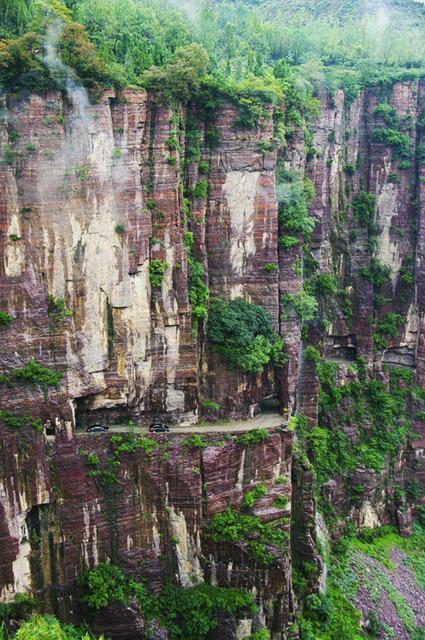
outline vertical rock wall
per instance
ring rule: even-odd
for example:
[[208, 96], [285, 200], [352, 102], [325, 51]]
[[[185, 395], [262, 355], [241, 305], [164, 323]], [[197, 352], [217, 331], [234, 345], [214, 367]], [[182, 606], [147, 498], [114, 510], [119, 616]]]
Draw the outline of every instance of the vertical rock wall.
[[[67, 373], [62, 388], [65, 398], [61, 412], [77, 412], [77, 421], [84, 422], [89, 412], [121, 418], [161, 415], [191, 422], [197, 419], [200, 384], [204, 372], [215, 377], [219, 368], [227, 382], [207, 381], [206, 392], [224, 401], [227, 413], [245, 414], [263, 395], [260, 387], [253, 399], [251, 391], [262, 383], [229, 374], [213, 355], [200, 370], [201, 347], [192, 326], [188, 292], [187, 257], [182, 238], [189, 228], [194, 232], [196, 258], [203, 260], [212, 295], [239, 296], [266, 306], [278, 327], [277, 275], [264, 272], [264, 264], [277, 261], [277, 208], [274, 184], [276, 153], [263, 155], [257, 143], [273, 137], [272, 115], [258, 131], [246, 132], [231, 128], [238, 111], [228, 105], [216, 114], [216, 127], [220, 134], [220, 146], [212, 152], [203, 145], [203, 155], [209, 161], [208, 200], [192, 199], [187, 212], [183, 200], [185, 156], [185, 113], [156, 105], [142, 92], [127, 91], [117, 96], [105, 95], [99, 104], [84, 108], [82, 119], [58, 94], [6, 105], [2, 127], [2, 142], [13, 148], [14, 162], [2, 164], [1, 219], [1, 290], [3, 307], [15, 320], [3, 333], [17, 350], [1, 349], [0, 359], [3, 370], [22, 365], [31, 357]], [[49, 295], [63, 299], [70, 314], [59, 322], [46, 303]], [[150, 285], [150, 269], [159, 261], [167, 266], [160, 287]], [[191, 168], [192, 183], [202, 178]]]
[[[2, 549], [0, 571], [2, 599], [12, 598], [16, 592], [30, 590], [38, 596], [43, 607], [69, 619], [78, 620], [81, 613], [74, 598], [75, 580], [84, 567], [92, 567], [109, 559], [123, 567], [136, 578], [142, 578], [149, 589], [157, 592], [170, 579], [183, 587], [190, 587], [205, 579], [215, 585], [243, 588], [253, 592], [259, 605], [259, 619], [275, 629], [277, 638], [282, 636], [293, 615], [289, 543], [284, 553], [275, 551], [272, 565], [265, 567], [251, 559], [244, 543], [212, 544], [205, 531], [205, 526], [213, 516], [231, 506], [239, 508], [245, 492], [262, 482], [268, 493], [255, 505], [255, 513], [266, 522], [276, 522], [290, 513], [292, 433], [282, 430], [273, 431], [263, 443], [243, 445], [236, 434], [228, 434], [225, 442], [220, 434], [208, 437], [208, 447], [202, 450], [187, 445], [185, 436], [158, 437], [152, 454], [141, 451], [119, 453], [115, 467], [116, 482], [103, 482], [115, 445], [110, 435], [101, 436], [81, 435], [75, 438], [65, 429], [47, 448], [47, 459], [43, 452], [43, 438], [26, 432], [32, 458], [46, 461], [44, 468], [32, 467], [26, 453], [16, 452], [16, 466], [11, 465], [10, 454], [20, 441], [16, 436], [10, 438], [1, 453], [1, 469], [9, 473], [9, 481], [2, 486], [2, 503], [6, 508], [0, 520], [0, 530]], [[120, 613], [110, 611], [102, 621], [93, 620], [95, 628], [113, 638], [136, 637], [134, 623], [128, 625], [125, 637], [120, 624]], [[288, 498], [287, 507], [278, 507], [273, 503], [279, 495]], [[93, 456], [100, 462], [93, 464]]]
[[[232, 126], [236, 116], [235, 109], [228, 107], [218, 113], [215, 124], [220, 134], [220, 144], [211, 156], [209, 181], [210, 186], [206, 211], [206, 249], [208, 257], [207, 264], [211, 295], [231, 299], [239, 297], [263, 306], [270, 312], [275, 330], [279, 329], [279, 303], [277, 271], [266, 271], [265, 265], [278, 263], [277, 239], [278, 235], [277, 206], [275, 186], [275, 175], [277, 150], [267, 153], [262, 152], [260, 143], [271, 142], [274, 133], [271, 109], [269, 118], [261, 128], [251, 131], [237, 129]], [[225, 369], [215, 353], [209, 353], [206, 381], [206, 394], [220, 401], [225, 415], [251, 413], [257, 410], [263, 396], [273, 394], [274, 388], [269, 375], [241, 376]]]
[[[81, 568], [113, 557], [156, 590], [171, 575], [184, 587], [199, 579], [253, 590], [260, 605], [260, 617], [280, 640], [293, 614], [290, 553], [277, 557], [269, 570], [252, 568], [242, 545], [213, 545], [203, 533], [205, 521], [231, 504], [239, 507], [244, 491], [261, 480], [267, 487], [267, 496], [257, 509], [264, 522], [282, 517], [272, 502], [277, 494], [297, 496], [292, 506], [293, 548], [298, 555], [315, 560], [315, 504], [311, 471], [301, 458], [294, 461], [293, 486], [274, 482], [280, 476], [289, 477], [292, 465], [290, 432], [274, 433], [265, 443], [247, 447], [218, 439], [202, 452], [182, 446], [181, 439], [159, 440], [159, 447], [148, 460], [142, 453], [122, 455], [119, 474], [124, 494], [105, 494], [87, 461], [90, 450], [106, 466], [111, 445], [107, 436], [95, 440], [75, 433], [75, 422], [158, 417], [195, 423], [203, 400], [216, 400], [225, 416], [254, 414], [264, 396], [278, 395], [282, 406], [306, 415], [309, 427], [317, 425], [319, 385], [314, 366], [302, 355], [301, 322], [295, 313], [286, 313], [282, 299], [303, 289], [303, 242], [287, 250], [279, 245], [278, 200], [275, 187], [278, 156], [286, 169], [310, 177], [316, 191], [310, 210], [316, 221], [307, 258], [318, 263], [320, 273], [334, 274], [353, 314], [335, 304], [329, 328], [313, 322], [307, 339], [325, 356], [340, 364], [339, 384], [353, 378], [351, 363], [362, 355], [369, 374], [384, 382], [389, 377], [384, 365], [410, 369], [419, 388], [424, 386], [424, 174], [423, 162], [425, 91], [423, 83], [403, 82], [383, 91], [370, 87], [349, 104], [342, 93], [321, 97], [321, 112], [312, 126], [314, 152], [307, 154], [302, 132], [293, 133], [285, 150], [263, 151], [274, 136], [271, 117], [249, 132], [232, 126], [238, 110], [227, 104], [217, 111], [213, 125], [221, 136], [215, 149], [207, 142], [210, 125], [195, 114], [161, 107], [142, 91], [105, 95], [100, 103], [86, 108], [83, 121], [59, 94], [5, 105], [0, 132], [4, 158], [0, 168], [0, 308], [13, 316], [10, 326], [1, 327], [0, 374], [6, 375], [33, 359], [65, 374], [60, 388], [46, 390], [35, 384], [0, 384], [0, 408], [57, 424], [55, 442], [47, 446], [43, 436], [26, 427], [16, 434], [7, 424], [0, 424], [0, 584], [3, 599], [30, 587], [39, 592], [46, 608], [68, 617], [76, 612], [71, 589]], [[185, 233], [194, 233], [193, 255], [203, 264], [211, 294], [229, 299], [240, 296], [267, 308], [286, 345], [288, 360], [282, 371], [247, 377], [230, 370], [209, 350], [203, 323], [194, 332], [188, 295], [188, 269]], [[364, 498], [350, 514], [361, 527], [397, 520], [408, 532], [410, 514], [397, 513], [386, 488], [387, 479], [425, 484], [424, 404], [420, 392], [414, 400], [414, 441], [401, 451], [395, 467], [380, 474], [357, 469], [352, 481], [365, 487]], [[375, 108], [384, 101], [394, 106], [400, 132], [407, 137], [413, 153], [410, 163], [401, 164], [393, 149], [375, 141], [374, 131], [388, 125]], [[373, 348], [374, 325], [390, 312], [402, 317], [397, 336], [388, 336], [386, 349]], [[375, 195], [373, 218], [369, 226], [360, 221], [351, 203], [360, 191]], [[194, 117], [199, 135], [199, 158], [207, 164], [207, 173], [201, 173], [198, 160], [188, 161], [188, 123]], [[337, 478], [324, 489], [338, 514], [345, 511], [344, 484]], [[376, 260], [389, 269], [390, 278], [378, 292], [366, 275]], [[151, 286], [150, 270], [159, 260], [166, 268], [160, 286]], [[97, 627], [108, 635], [125, 637], [109, 620]], [[360, 425], [345, 424], [339, 426], [355, 442]], [[68, 315], [53, 304], [62, 298]], [[202, 179], [207, 181], [207, 191], [195, 189]], [[377, 293], [382, 297], [380, 308], [373, 304]], [[265, 270], [266, 264], [278, 264], [277, 270]]]

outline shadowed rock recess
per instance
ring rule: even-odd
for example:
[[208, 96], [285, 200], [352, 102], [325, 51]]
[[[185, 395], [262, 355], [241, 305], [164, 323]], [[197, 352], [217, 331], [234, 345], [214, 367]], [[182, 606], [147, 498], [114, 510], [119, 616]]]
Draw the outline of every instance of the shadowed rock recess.
[[[4, 314], [0, 334], [0, 589], [2, 601], [11, 602], [21, 591], [37, 595], [39, 609], [75, 623], [87, 620], [93, 632], [112, 639], [169, 638], [161, 620], [150, 621], [132, 601], [93, 611], [77, 598], [76, 579], [83, 571], [110, 560], [154, 594], [171, 583], [186, 589], [202, 583], [251, 591], [258, 609], [224, 614], [208, 640], [243, 640], [265, 627], [273, 640], [299, 638], [295, 620], [299, 604], [292, 585], [312, 595], [326, 583], [325, 547], [345, 534], [348, 520], [355, 529], [393, 524], [404, 537], [412, 533], [414, 517], [425, 512], [425, 82], [405, 81], [386, 89], [368, 88], [348, 103], [342, 91], [320, 97], [320, 114], [311, 124], [312, 139], [307, 145], [302, 130], [290, 134], [286, 148], [275, 146], [272, 105], [253, 130], [235, 127], [238, 109], [230, 103], [218, 108], [211, 123], [194, 110], [161, 107], [143, 90], [104, 93], [98, 103], [77, 110], [58, 92], [17, 101], [6, 96], [1, 114], [0, 141], [9, 154], [0, 165], [0, 305]], [[284, 366], [266, 366], [262, 374], [243, 374], [229, 367], [208, 342], [207, 321], [194, 311], [192, 265], [200, 267], [211, 298], [242, 298], [265, 308], [284, 344]], [[264, 408], [264, 399], [273, 400], [291, 418], [270, 431], [202, 433], [201, 419], [250, 418]], [[137, 435], [84, 433], [90, 423], [150, 422], [154, 418], [194, 426], [194, 434]], [[288, 198], [307, 177], [312, 184], [309, 212], [316, 223], [307, 247], [299, 231], [288, 232]], [[414, 610], [419, 585], [411, 586], [412, 629], [420, 628], [424, 617]], [[367, 618], [369, 597], [363, 584], [353, 603]], [[390, 117], [401, 138], [396, 145], [385, 135]], [[400, 638], [410, 638], [409, 621], [394, 622]], [[244, 517], [255, 519], [255, 532], [238, 530]], [[401, 552], [392, 551], [403, 584]], [[356, 549], [350, 553], [353, 566], [365, 549]], [[311, 318], [305, 310], [306, 298], [315, 308]], [[236, 534], [228, 532], [237, 513]]]

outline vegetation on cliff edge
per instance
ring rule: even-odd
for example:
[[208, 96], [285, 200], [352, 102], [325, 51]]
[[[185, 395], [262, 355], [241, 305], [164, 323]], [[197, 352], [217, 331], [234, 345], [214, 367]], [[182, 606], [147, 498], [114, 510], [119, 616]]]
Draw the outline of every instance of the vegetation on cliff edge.
[[[77, 628], [71, 625], [61, 624], [53, 615], [46, 615], [42, 616], [33, 613], [34, 609], [36, 605], [36, 601], [25, 594], [18, 593], [13, 601], [6, 603], [0, 603], [0, 640], [90, 640], [94, 638], [87, 629]], [[103, 635], [98, 639], [103, 640]]]
[[181, 589], [169, 584], [164, 587], [160, 593], [154, 594], [149, 593], [141, 582], [127, 576], [118, 566], [107, 563], [101, 563], [97, 567], [82, 574], [78, 581], [80, 602], [93, 609], [102, 609], [112, 603], [119, 603], [127, 606], [131, 605], [137, 607], [149, 626], [150, 621], [154, 618], [168, 631], [170, 640], [203, 640], [209, 632], [217, 627], [221, 617], [228, 615], [243, 616], [256, 613], [256, 608], [251, 594], [238, 589], [218, 587], [203, 583], [186, 589]]
[[208, 326], [208, 338], [213, 349], [219, 353], [230, 367], [238, 369], [247, 374], [260, 373], [270, 363], [276, 366], [280, 366], [284, 363], [283, 340], [273, 331], [271, 315], [262, 307], [239, 298], [229, 301], [215, 299], [211, 302]]
[[[207, 2], [177, 10], [176, 5], [137, 0], [1, 0], [0, 5], [0, 37], [5, 38], [0, 55], [0, 81], [22, 87], [31, 82], [45, 64], [41, 54], [45, 41], [46, 25], [58, 16], [65, 24], [61, 47], [64, 61], [72, 67], [85, 84], [111, 83], [139, 85], [145, 82], [152, 87], [173, 90], [167, 76], [174, 70], [179, 71], [179, 58], [174, 57], [179, 48], [195, 44], [202, 46], [209, 59], [204, 93], [209, 82], [208, 78], [214, 77], [214, 90], [246, 83], [247, 89], [260, 81], [273, 93], [280, 84], [279, 93], [284, 95], [290, 121], [297, 113], [301, 96], [307, 97], [306, 91], [326, 86], [330, 91], [342, 86], [352, 98], [362, 85], [418, 76], [425, 65], [425, 48], [423, 34], [425, 19], [423, 8], [409, 0], [391, 0], [382, 8], [373, 3], [358, 3], [351, 0], [341, 0], [338, 11], [330, 2], [311, 3], [282, 0], [274, 4], [268, 0]], [[10, 50], [21, 50], [13, 65], [15, 75], [6, 76], [4, 62]], [[88, 39], [77, 24], [83, 25], [96, 51], [88, 47]], [[184, 99], [187, 85], [177, 82], [176, 86]], [[193, 68], [203, 61], [200, 55]], [[186, 68], [189, 79], [193, 71]]]

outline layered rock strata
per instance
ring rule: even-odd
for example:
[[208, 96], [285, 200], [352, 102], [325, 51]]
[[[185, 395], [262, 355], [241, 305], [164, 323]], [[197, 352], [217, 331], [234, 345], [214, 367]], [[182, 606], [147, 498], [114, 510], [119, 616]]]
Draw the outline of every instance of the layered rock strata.
[[[0, 546], [0, 579], [3, 599], [32, 587], [46, 606], [67, 618], [76, 613], [73, 586], [80, 569], [112, 557], [155, 590], [171, 575], [184, 587], [199, 579], [253, 590], [260, 605], [260, 618], [273, 632], [273, 639], [284, 638], [293, 615], [290, 552], [277, 558], [269, 570], [254, 571], [240, 545], [215, 547], [203, 534], [205, 522], [231, 504], [239, 507], [244, 490], [263, 481], [269, 490], [257, 513], [266, 520], [281, 517], [271, 504], [278, 492], [298, 497], [292, 508], [292, 553], [319, 565], [316, 549], [316, 506], [311, 468], [297, 455], [292, 484], [277, 485], [275, 479], [291, 473], [291, 437], [289, 432], [273, 433], [264, 443], [247, 447], [216, 437], [204, 451], [186, 448], [177, 435], [147, 458], [142, 453], [122, 455], [119, 476], [124, 498], [107, 497], [90, 473], [85, 452], [93, 452], [105, 465], [110, 445], [107, 435], [94, 440], [75, 431], [93, 421], [145, 420], [162, 416], [171, 421], [197, 422], [205, 399], [219, 403], [222, 416], [247, 416], [257, 412], [264, 398], [276, 397], [281, 407], [306, 416], [308, 429], [319, 423], [319, 383], [314, 364], [304, 354], [305, 345], [314, 345], [320, 354], [340, 365], [337, 384], [357, 380], [352, 364], [361, 356], [368, 376], [386, 382], [392, 367], [412, 372], [414, 384], [424, 387], [424, 143], [425, 83], [399, 82], [390, 89], [368, 88], [351, 102], [341, 93], [320, 96], [320, 116], [311, 124], [311, 144], [301, 131], [292, 133], [284, 150], [271, 144], [274, 134], [272, 112], [252, 131], [233, 126], [239, 111], [232, 105], [222, 105], [210, 123], [194, 111], [165, 109], [140, 90], [104, 95], [100, 102], [79, 111], [59, 94], [4, 102], [0, 135], [4, 159], [0, 167], [0, 306], [13, 320], [1, 329], [0, 360], [1, 385]], [[240, 297], [265, 306], [285, 343], [287, 361], [282, 369], [248, 377], [229, 370], [209, 346], [203, 321], [195, 328], [189, 301], [187, 232], [193, 233], [193, 256], [203, 265], [211, 296]], [[411, 406], [414, 436], [400, 451], [400, 456], [379, 474], [363, 467], [356, 470], [351, 481], [364, 489], [361, 500], [350, 506], [339, 476], [322, 489], [337, 514], [348, 514], [360, 526], [375, 526], [392, 521], [408, 534], [413, 508], [398, 504], [388, 485], [415, 483], [422, 492], [415, 505], [424, 503], [425, 459], [424, 401], [418, 393]], [[306, 259], [301, 236], [290, 250], [280, 244], [276, 166], [282, 182], [282, 172], [311, 180], [316, 192], [309, 211], [316, 221]], [[335, 276], [338, 286], [329, 326], [313, 320], [307, 335], [296, 312], [287, 309], [284, 300], [301, 292], [312, 261], [318, 264], [318, 272]], [[64, 375], [57, 389], [28, 382], [10, 385], [10, 374], [33, 360]], [[39, 419], [55, 437], [49, 444], [29, 427], [16, 431], [4, 421], [4, 411]], [[391, 118], [410, 157], [408, 161], [376, 134], [389, 126], [381, 104], [392, 106]], [[385, 338], [385, 347], [374, 346], [374, 333], [386, 314], [397, 314], [397, 330]], [[352, 205], [359, 192], [374, 195], [371, 218], [366, 225]], [[351, 421], [338, 425], [355, 445], [362, 426]], [[390, 274], [378, 291], [370, 275], [377, 264]], [[103, 631], [113, 637], [124, 637], [111, 615]], [[153, 283], [152, 264], [166, 267], [159, 287]]]

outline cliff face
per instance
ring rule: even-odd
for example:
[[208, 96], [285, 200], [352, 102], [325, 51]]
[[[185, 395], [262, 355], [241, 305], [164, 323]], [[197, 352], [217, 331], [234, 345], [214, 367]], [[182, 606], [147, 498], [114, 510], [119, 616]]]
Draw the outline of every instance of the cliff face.
[[[66, 399], [61, 409], [83, 421], [87, 410], [138, 417], [162, 414], [192, 422], [198, 415], [199, 393], [203, 386], [223, 401], [226, 413], [244, 413], [254, 401], [252, 390], [243, 392], [232, 374], [224, 384], [217, 384], [216, 359], [202, 361], [199, 341], [192, 331], [188, 291], [187, 257], [183, 244], [183, 233], [192, 226], [196, 241], [195, 250], [206, 266], [211, 293], [234, 297], [242, 294], [267, 306], [278, 326], [278, 287], [275, 273], [264, 278], [263, 265], [277, 259], [277, 206], [274, 185], [275, 153], [263, 157], [257, 143], [272, 138], [272, 120], [257, 132], [239, 132], [231, 126], [238, 112], [228, 106], [217, 114], [215, 128], [221, 134], [218, 148], [205, 156], [209, 163], [209, 192], [193, 198], [185, 215], [183, 204], [184, 115], [151, 104], [143, 92], [128, 92], [116, 99], [107, 95], [101, 104], [85, 109], [82, 119], [56, 95], [11, 106], [4, 119], [3, 140], [7, 145], [8, 131], [19, 137], [15, 143], [16, 165], [2, 165], [2, 295], [14, 320], [6, 335], [17, 347], [15, 354], [1, 352], [2, 367], [18, 366], [32, 355], [66, 371]], [[47, 307], [47, 295], [64, 298], [66, 309], [72, 309], [72, 317], [55, 324]], [[151, 288], [148, 266], [159, 259], [168, 265], [160, 287]], [[189, 164], [189, 185], [194, 186], [202, 179]], [[28, 407], [28, 396], [21, 400]]]
[[[391, 371], [400, 366], [419, 386], [423, 385], [421, 369], [423, 310], [421, 298], [422, 224], [424, 213], [421, 201], [423, 162], [422, 148], [424, 103], [423, 84], [405, 82], [384, 90], [368, 89], [348, 106], [341, 92], [333, 100], [323, 97], [320, 120], [313, 129], [316, 157], [309, 163], [308, 174], [314, 183], [316, 195], [310, 210], [317, 219], [310, 248], [321, 272], [337, 274], [351, 303], [351, 312], [345, 315], [342, 305], [332, 311], [329, 330], [312, 336], [326, 357], [339, 364], [338, 386], [357, 379], [350, 363], [362, 357], [372, 378], [388, 383]], [[352, 481], [364, 487], [365, 491], [355, 513], [361, 526], [369, 526], [392, 519], [396, 509], [400, 530], [409, 526], [411, 514], [406, 504], [395, 506], [391, 487], [413, 480], [419, 482], [423, 493], [424, 455], [420, 397], [414, 396], [410, 410], [413, 421], [413, 438], [397, 460], [380, 474], [367, 469], [359, 469], [352, 475]], [[318, 387], [318, 381], [311, 363], [303, 362], [299, 387], [300, 411], [317, 424], [317, 396], [309, 391]], [[365, 424], [353, 418], [347, 407], [341, 411], [342, 421], [336, 427], [343, 430], [351, 442], [356, 443]], [[379, 131], [394, 128], [406, 139], [402, 142], [410, 160], [403, 160], [402, 149], [379, 140]], [[363, 193], [372, 194], [371, 218], [368, 224], [356, 207], [356, 198]], [[329, 487], [331, 501], [339, 510], [346, 497], [338, 481]], [[397, 328], [385, 334], [385, 344], [378, 343], [382, 322], [391, 317], [397, 317]], [[380, 112], [382, 103], [388, 103], [393, 109], [391, 122]], [[378, 271], [386, 274], [380, 282]]]
[[[425, 85], [407, 81], [385, 91], [370, 88], [349, 104], [342, 93], [321, 97], [320, 117], [313, 123], [310, 152], [301, 131], [291, 134], [286, 149], [273, 148], [273, 119], [265, 118], [254, 131], [235, 128], [236, 108], [227, 104], [219, 109], [212, 124], [194, 113], [157, 106], [143, 91], [126, 91], [89, 107], [79, 95], [73, 105], [58, 94], [5, 104], [0, 133], [4, 157], [0, 169], [0, 308], [13, 316], [10, 325], [1, 328], [0, 371], [6, 375], [33, 359], [65, 374], [59, 389], [44, 390], [39, 384], [0, 384], [0, 408], [53, 423], [56, 433], [52, 442], [28, 426], [17, 430], [0, 423], [0, 587], [5, 598], [30, 587], [40, 594], [45, 607], [68, 617], [77, 614], [72, 587], [80, 570], [111, 557], [156, 590], [171, 576], [185, 587], [200, 580], [251, 589], [260, 605], [259, 620], [228, 623], [228, 638], [244, 638], [261, 620], [277, 638], [284, 638], [293, 616], [290, 551], [320, 566], [316, 549], [316, 500], [311, 469], [296, 455], [291, 487], [292, 437], [289, 431], [272, 433], [266, 441], [248, 446], [216, 436], [204, 450], [187, 447], [180, 436], [163, 439], [149, 457], [141, 451], [120, 454], [118, 493], [104, 490], [101, 478], [90, 476], [89, 452], [98, 456], [100, 468], [106, 471], [115, 446], [109, 436], [94, 438], [76, 433], [74, 424], [165, 416], [170, 420], [196, 423], [205, 399], [220, 403], [222, 416], [246, 416], [256, 412], [263, 398], [274, 396], [292, 413], [305, 414], [309, 428], [326, 418], [319, 406], [319, 381], [315, 364], [303, 354], [300, 317], [285, 307], [285, 296], [300, 294], [311, 263], [316, 261], [319, 272], [336, 276], [340, 287], [331, 305], [320, 298], [319, 309], [331, 322], [311, 322], [303, 341], [339, 365], [337, 387], [360, 379], [352, 364], [360, 357], [368, 377], [387, 383], [393, 366], [409, 371], [419, 388], [425, 385], [425, 302], [423, 282], [425, 225], [423, 145]], [[211, 296], [242, 297], [265, 307], [284, 340], [288, 361], [282, 369], [248, 377], [229, 370], [208, 347], [202, 320], [196, 329], [189, 300], [188, 265], [185, 233], [193, 233], [193, 255], [203, 267]], [[417, 482], [423, 497], [425, 484], [425, 429], [423, 401], [418, 393], [409, 400], [415, 435], [379, 473], [362, 465], [350, 473], [349, 481], [363, 490], [354, 503], [347, 498], [345, 481], [338, 473], [321, 490], [337, 515], [367, 527], [395, 521], [404, 533], [410, 530], [412, 505], [394, 495], [394, 485]], [[253, 567], [242, 544], [214, 545], [205, 533], [205, 523], [229, 505], [240, 506], [244, 492], [261, 481], [267, 486], [267, 496], [254, 507], [265, 523], [289, 515], [290, 504], [283, 511], [272, 504], [278, 495], [296, 496], [292, 509], [292, 541], [268, 568]], [[302, 240], [288, 250], [279, 245], [276, 165], [290, 173], [311, 178], [316, 192], [309, 210], [316, 220], [307, 259]], [[389, 124], [379, 107], [384, 101], [392, 106], [391, 116], [413, 155], [407, 163], [375, 133]], [[96, 628], [115, 638], [132, 637], [144, 624], [134, 611], [127, 620], [112, 614], [95, 622]], [[368, 421], [359, 422], [346, 402], [328, 426], [356, 445]], [[379, 346], [373, 338], [387, 314], [396, 314], [396, 326]], [[361, 193], [373, 194], [372, 217], [366, 222], [355, 202]], [[166, 267], [158, 287], [151, 277], [154, 264]], [[376, 269], [388, 275], [377, 286]]]
[[[3, 442], [1, 466], [5, 473], [2, 488], [1, 544], [3, 549], [1, 571], [2, 597], [6, 598], [16, 592], [31, 589], [36, 593], [45, 609], [54, 611], [62, 617], [78, 620], [89, 612], [81, 613], [73, 597], [75, 581], [83, 566], [93, 566], [108, 558], [124, 567], [136, 578], [143, 578], [149, 590], [158, 590], [170, 579], [185, 588], [206, 580], [212, 584], [254, 590], [261, 605], [257, 620], [229, 621], [228, 633], [218, 632], [217, 638], [234, 638], [238, 623], [246, 634], [260, 620], [267, 623], [280, 637], [293, 617], [289, 539], [284, 550], [270, 548], [272, 563], [266, 567], [253, 563], [245, 542], [213, 543], [204, 527], [214, 516], [230, 507], [239, 508], [245, 493], [260, 483], [267, 489], [266, 495], [256, 502], [253, 513], [269, 524], [287, 518], [285, 528], [289, 534], [292, 435], [286, 430], [276, 430], [261, 444], [244, 444], [236, 434], [208, 436], [208, 447], [200, 449], [190, 445], [184, 436], [159, 437], [153, 450], [117, 451], [117, 443], [108, 435], [95, 438], [64, 431], [48, 446], [45, 455], [42, 437], [25, 433], [26, 448], [14, 437]], [[134, 611], [123, 616], [112, 609], [109, 614], [92, 617], [94, 628], [114, 638], [138, 638], [137, 629], [143, 629], [143, 619]], [[45, 464], [39, 467], [31, 464], [31, 459], [44, 460]], [[283, 496], [286, 506], [276, 506], [276, 499]]]

